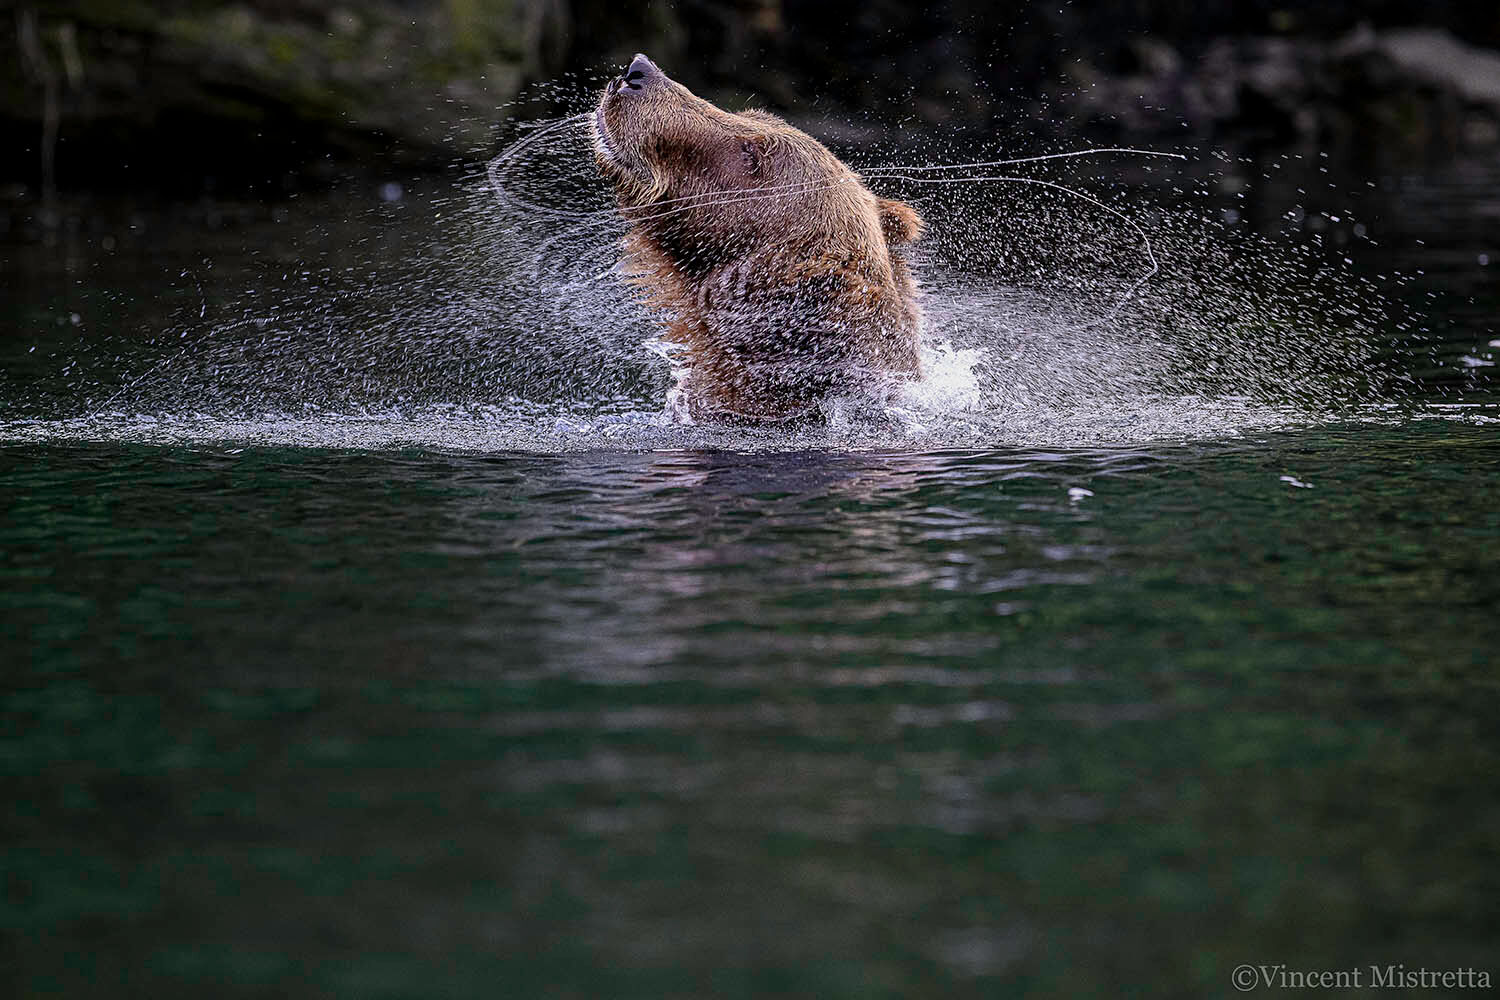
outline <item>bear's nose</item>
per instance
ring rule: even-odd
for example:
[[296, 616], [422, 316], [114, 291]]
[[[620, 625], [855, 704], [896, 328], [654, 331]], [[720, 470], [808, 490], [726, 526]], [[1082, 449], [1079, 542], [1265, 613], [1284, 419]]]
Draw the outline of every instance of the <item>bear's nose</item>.
[[623, 86], [634, 90], [638, 90], [651, 81], [663, 75], [659, 68], [645, 55], [638, 53], [633, 59], [622, 78]]

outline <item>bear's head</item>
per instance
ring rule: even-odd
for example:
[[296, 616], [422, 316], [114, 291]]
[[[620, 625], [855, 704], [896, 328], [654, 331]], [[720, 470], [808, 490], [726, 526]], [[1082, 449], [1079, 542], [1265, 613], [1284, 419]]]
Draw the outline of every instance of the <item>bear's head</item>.
[[758, 254], [769, 245], [820, 258], [837, 259], [914, 241], [923, 227], [918, 214], [905, 203], [875, 197], [852, 171], [816, 140], [765, 111], [727, 112], [698, 97], [665, 74], [647, 57], [637, 54], [625, 73], [607, 86], [593, 117], [595, 158], [613, 187], [626, 220], [646, 228], [685, 274], [704, 273], [727, 261]]

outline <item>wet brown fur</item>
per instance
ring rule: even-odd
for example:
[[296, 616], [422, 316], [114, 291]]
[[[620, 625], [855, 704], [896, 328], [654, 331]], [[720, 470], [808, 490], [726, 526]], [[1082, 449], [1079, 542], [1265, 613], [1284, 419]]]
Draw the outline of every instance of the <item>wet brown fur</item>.
[[813, 138], [765, 112], [726, 113], [639, 59], [651, 72], [633, 88], [618, 80], [605, 91], [594, 118], [596, 160], [616, 191], [619, 209], [631, 226], [625, 241], [626, 272], [648, 303], [668, 316], [664, 338], [682, 346], [690, 373], [682, 386], [694, 417], [774, 421], [812, 413], [821, 397], [919, 373], [917, 339], [922, 320], [915, 277], [898, 248], [919, 239], [923, 221], [909, 205], [876, 197], [847, 166]]

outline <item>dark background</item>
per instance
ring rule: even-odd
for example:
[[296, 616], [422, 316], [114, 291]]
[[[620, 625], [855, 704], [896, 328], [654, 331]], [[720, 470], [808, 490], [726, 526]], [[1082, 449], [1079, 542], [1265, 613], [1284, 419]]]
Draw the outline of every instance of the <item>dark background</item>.
[[503, 138], [497, 122], [556, 112], [558, 91], [577, 96], [642, 49], [707, 97], [730, 104], [752, 101], [828, 129], [944, 128], [1074, 135], [1113, 132], [1235, 144], [1307, 142], [1330, 148], [1367, 146], [1401, 157], [1494, 156], [1500, 134], [1500, 6], [1455, 0], [1291, 3], [1248, 0], [1093, 3], [955, 3], [934, 7], [887, 1], [760, 0], [629, 3], [599, 0], [386, 0], [340, 5], [314, 0], [60, 0], [8, 4], [0, 10], [0, 175], [14, 200], [49, 190], [157, 190], [174, 197], [269, 184], [298, 189], [355, 171], [439, 167], [489, 154]]

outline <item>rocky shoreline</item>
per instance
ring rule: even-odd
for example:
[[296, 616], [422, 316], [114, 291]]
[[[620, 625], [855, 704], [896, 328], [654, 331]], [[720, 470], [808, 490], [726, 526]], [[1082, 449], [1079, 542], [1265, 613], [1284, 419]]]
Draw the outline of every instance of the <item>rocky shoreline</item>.
[[37, 164], [48, 158], [61, 181], [123, 171], [148, 184], [152, 173], [233, 172], [266, 164], [317, 170], [319, 163], [373, 157], [389, 164], [421, 164], [483, 150], [498, 107], [514, 99], [524, 83], [556, 71], [569, 10], [563, 0], [476, 0], [331, 6], [303, 0], [241, 4], [62, 0], [43, 7], [22, 5], [11, 24], [0, 23], [0, 142], [0, 172], [11, 179], [37, 173]]
[[1500, 148], [1500, 52], [1465, 44], [1448, 32], [1431, 29], [1398, 29], [1378, 32], [1366, 26], [1328, 42], [1268, 37], [1215, 39], [1191, 60], [1164, 42], [1144, 38], [1131, 43], [1137, 64], [1133, 71], [1108, 74], [1081, 60], [1067, 67], [1076, 89], [1071, 103], [1084, 115], [1140, 134], [1186, 128], [1199, 137], [1230, 132], [1258, 135], [1278, 141], [1301, 140], [1340, 145], [1355, 142], [1394, 144], [1413, 150], [1478, 152]]
[[[1438, 28], [1360, 27], [1322, 34], [1121, 32], [1106, 43], [1098, 19], [1061, 23], [1018, 18], [978, 31], [959, 5], [911, 39], [883, 40], [861, 58], [857, 36], [831, 40], [821, 59], [812, 54], [804, 21], [826, 16], [768, 0], [677, 7], [646, 3], [643, 16], [592, 0], [383, 0], [331, 6], [311, 0], [58, 0], [45, 4], [23, 2], [0, 23], [0, 180], [29, 187], [211, 187], [223, 178], [294, 175], [301, 184], [346, 173], [354, 165], [404, 169], [481, 158], [499, 141], [497, 126], [526, 87], [648, 47], [692, 68], [681, 75], [715, 100], [758, 100], [796, 116], [908, 121], [912, 127], [985, 129], [1020, 119], [1045, 124], [1041, 131], [1075, 134], [1102, 130], [1213, 141], [1358, 143], [1436, 155], [1500, 152], [1500, 52]], [[1046, 43], [1055, 35], [1076, 35], [1071, 54]]]

